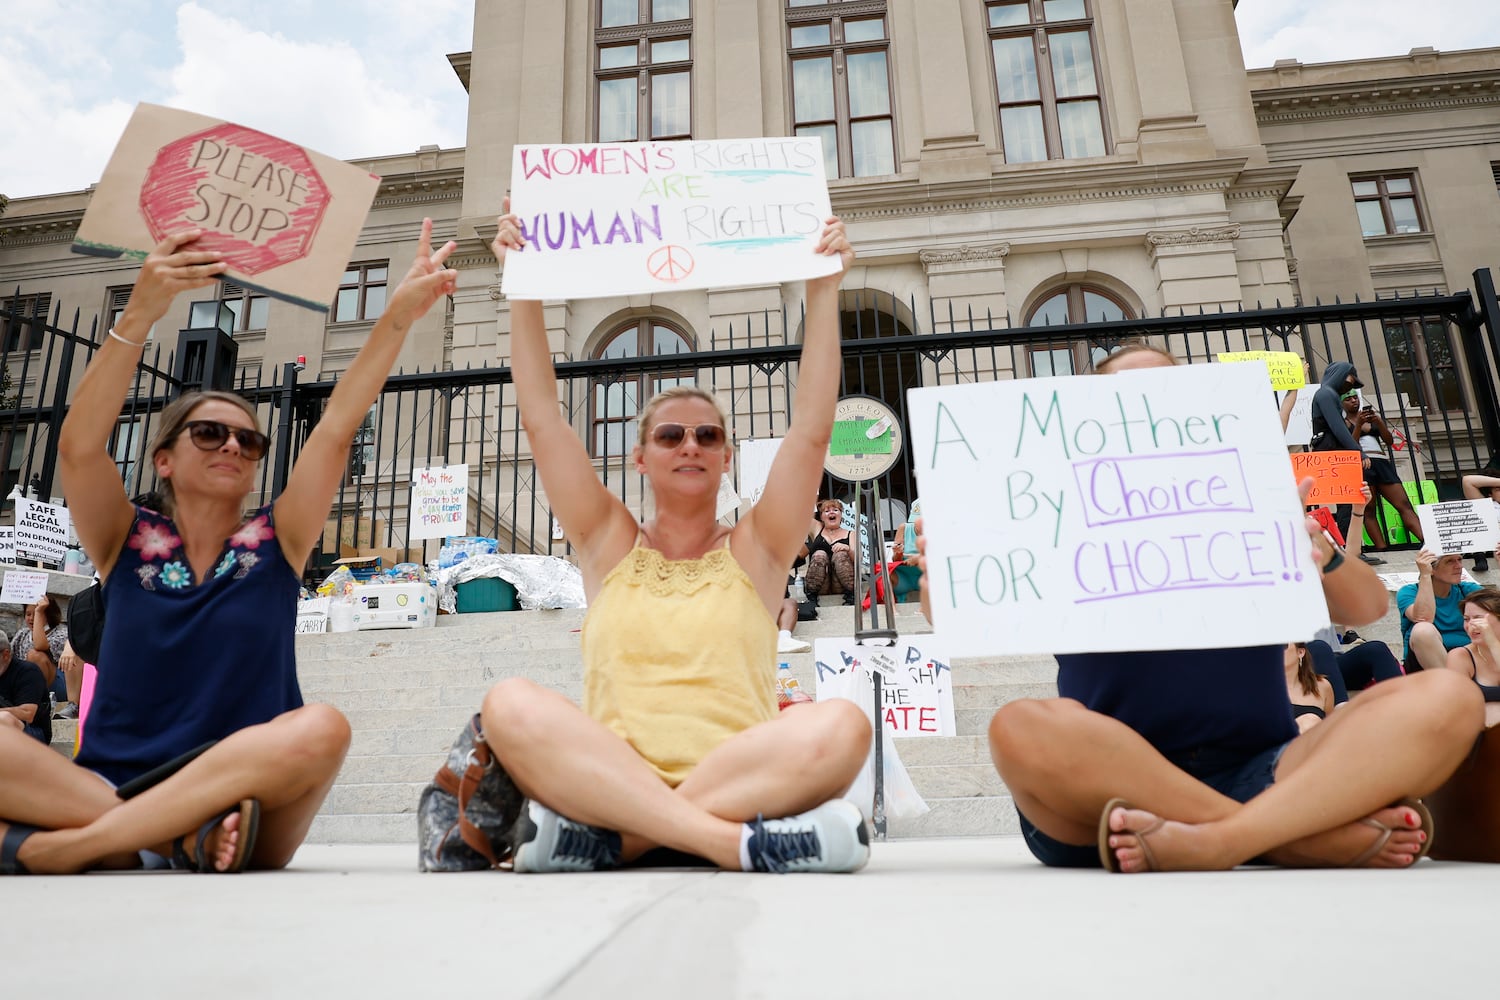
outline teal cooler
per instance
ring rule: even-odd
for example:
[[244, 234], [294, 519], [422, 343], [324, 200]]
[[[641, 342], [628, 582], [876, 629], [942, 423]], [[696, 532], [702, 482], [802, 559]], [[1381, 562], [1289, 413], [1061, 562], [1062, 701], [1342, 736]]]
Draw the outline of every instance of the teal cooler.
[[480, 578], [460, 583], [455, 587], [456, 613], [480, 613], [518, 610], [516, 589], [508, 582], [500, 578]]

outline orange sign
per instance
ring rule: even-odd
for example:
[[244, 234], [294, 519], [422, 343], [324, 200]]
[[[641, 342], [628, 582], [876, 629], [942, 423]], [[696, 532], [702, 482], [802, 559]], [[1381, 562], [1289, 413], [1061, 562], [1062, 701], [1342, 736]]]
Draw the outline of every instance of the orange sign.
[[1363, 466], [1361, 453], [1357, 451], [1317, 451], [1294, 453], [1290, 456], [1297, 483], [1310, 476], [1315, 482], [1307, 502], [1312, 505], [1326, 504], [1331, 505], [1362, 503]]

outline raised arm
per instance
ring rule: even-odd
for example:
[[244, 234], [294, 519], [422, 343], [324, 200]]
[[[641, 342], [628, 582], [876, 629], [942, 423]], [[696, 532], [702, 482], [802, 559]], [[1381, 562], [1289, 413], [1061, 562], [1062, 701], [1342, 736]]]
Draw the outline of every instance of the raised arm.
[[1484, 491], [1500, 487], [1500, 477], [1476, 474], [1462, 476], [1462, 491], [1465, 499], [1483, 499], [1487, 495]]
[[108, 450], [108, 440], [115, 427], [151, 328], [166, 312], [177, 294], [212, 285], [226, 266], [219, 252], [190, 249], [202, 230], [189, 230], [168, 236], [146, 257], [120, 320], [104, 339], [79, 383], [58, 439], [59, 470], [72, 521], [86, 554], [106, 579], [135, 518], [119, 470]]
[[1435, 596], [1432, 580], [1432, 573], [1438, 557], [1424, 547], [1416, 556], [1416, 561], [1419, 577], [1413, 602], [1402, 612], [1412, 622], [1432, 622], [1435, 617]]
[[352, 364], [340, 378], [323, 413], [301, 451], [285, 488], [275, 503], [277, 534], [285, 558], [299, 573], [324, 530], [332, 502], [345, 471], [351, 442], [361, 422], [382, 389], [411, 326], [441, 297], [454, 291], [457, 272], [443, 266], [456, 245], [450, 241], [435, 252], [431, 248], [432, 220], [424, 218], [415, 259]]
[[839, 258], [840, 267], [834, 274], [806, 281], [806, 316], [791, 423], [774, 459], [761, 498], [736, 528], [746, 536], [765, 569], [785, 573], [805, 540], [807, 513], [814, 503], [829, 444], [842, 367], [840, 343], [839, 287], [856, 255], [838, 218], [829, 218], [815, 252]]
[[[617, 561], [634, 539], [637, 524], [627, 508], [601, 482], [580, 436], [564, 417], [558, 399], [557, 384], [540, 301], [511, 299], [511, 369], [521, 421], [551, 509], [578, 553], [586, 581], [596, 578], [593, 569]], [[490, 246], [503, 267], [506, 252], [525, 246], [518, 218], [510, 212], [510, 198], [506, 198], [496, 238]]]

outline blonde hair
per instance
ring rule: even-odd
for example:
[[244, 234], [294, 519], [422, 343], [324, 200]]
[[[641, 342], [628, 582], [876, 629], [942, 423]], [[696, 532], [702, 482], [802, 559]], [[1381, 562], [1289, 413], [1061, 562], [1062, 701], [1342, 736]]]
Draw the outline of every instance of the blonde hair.
[[[259, 431], [260, 427], [256, 410], [246, 399], [234, 393], [220, 390], [203, 390], [186, 393], [171, 403], [162, 411], [160, 424], [149, 448], [148, 453], [153, 463], [158, 453], [172, 447], [185, 429], [193, 411], [201, 404], [213, 401], [225, 402], [239, 407], [248, 415], [254, 428]], [[170, 518], [174, 515], [175, 499], [170, 478], [163, 478], [160, 485], [161, 512]]]
[[728, 438], [728, 420], [714, 395], [694, 385], [680, 385], [669, 388], [658, 393], [647, 403], [640, 415], [638, 426], [638, 442], [643, 446], [647, 442], [650, 428], [657, 409], [666, 402], [677, 399], [698, 399], [708, 403], [713, 407], [718, 419], [720, 426], [724, 428]]
[[1120, 345], [1105, 358], [1098, 362], [1093, 369], [1096, 374], [1107, 374], [1114, 363], [1123, 358], [1143, 352], [1153, 353], [1165, 359], [1172, 365], [1177, 365], [1178, 361], [1169, 351], [1141, 340], [1125, 341]]

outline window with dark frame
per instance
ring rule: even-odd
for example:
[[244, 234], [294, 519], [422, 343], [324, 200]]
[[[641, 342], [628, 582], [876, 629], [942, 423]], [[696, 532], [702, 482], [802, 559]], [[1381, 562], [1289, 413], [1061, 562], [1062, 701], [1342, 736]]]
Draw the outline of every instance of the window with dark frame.
[[376, 320], [382, 314], [386, 301], [388, 270], [388, 260], [362, 263], [351, 263], [343, 274], [334, 304], [332, 323]]
[[1104, 156], [1108, 152], [1091, 6], [1092, 0], [998, 0], [985, 4], [1005, 162], [1012, 163]]
[[7, 353], [36, 350], [43, 342], [43, 327], [49, 323], [52, 303], [50, 291], [0, 297], [0, 308], [11, 315], [0, 315], [0, 349]]
[[118, 325], [128, 304], [131, 291], [133, 286], [116, 286], [106, 290], [106, 306], [107, 328], [112, 329]]
[[691, 139], [692, 18], [690, 0], [596, 0], [598, 21], [595, 31], [596, 139], [601, 142]]
[[189, 325], [194, 328], [215, 327], [219, 303], [228, 307], [233, 316], [232, 332], [264, 331], [267, 327], [269, 300], [267, 296], [246, 289], [234, 283], [225, 281], [220, 283], [218, 297], [213, 300], [192, 303]]
[[1412, 404], [1426, 411], [1460, 412], [1466, 409], [1461, 378], [1448, 324], [1442, 320], [1412, 321], [1407, 322], [1391, 321], [1384, 324], [1384, 333], [1395, 387]]
[[[1111, 293], [1100, 287], [1083, 284], [1073, 284], [1056, 289], [1039, 300], [1028, 313], [1024, 325], [1028, 327], [1110, 322], [1134, 318], [1132, 311]], [[1091, 343], [1029, 345], [1027, 349], [1028, 374], [1034, 376], [1077, 374], [1082, 371], [1089, 371], [1111, 352], [1107, 346]]]
[[794, 133], [799, 136], [816, 136], [822, 140], [827, 178], [883, 176], [897, 173], [889, 60], [890, 45], [886, 4], [859, 0], [811, 0], [788, 0], [787, 30]]
[[1351, 178], [1356, 209], [1364, 237], [1424, 232], [1425, 228], [1417, 197], [1414, 173]]
[[[636, 442], [638, 416], [647, 401], [658, 392], [679, 385], [696, 384], [692, 373], [676, 376], [634, 375], [611, 379], [595, 379], [590, 386], [590, 431], [588, 440], [594, 457], [626, 455]], [[648, 317], [628, 323], [616, 329], [603, 340], [594, 357], [602, 359], [618, 359], [686, 353], [693, 349], [688, 335], [662, 320]]]

